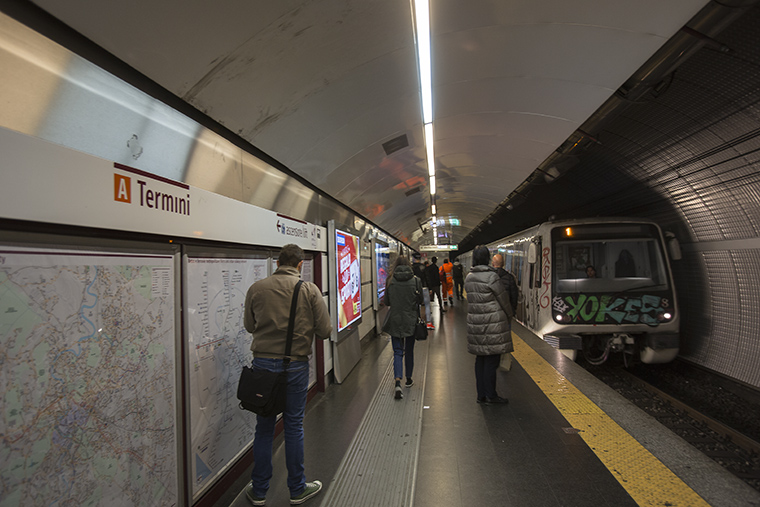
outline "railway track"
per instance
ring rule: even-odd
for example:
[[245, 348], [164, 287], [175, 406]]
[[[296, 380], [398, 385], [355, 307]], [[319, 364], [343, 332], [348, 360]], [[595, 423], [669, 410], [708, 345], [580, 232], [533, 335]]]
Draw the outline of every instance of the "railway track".
[[680, 400], [621, 367], [606, 365], [602, 367], [589, 367], [589, 371], [686, 441], [755, 489], [760, 491], [760, 443], [738, 431]]

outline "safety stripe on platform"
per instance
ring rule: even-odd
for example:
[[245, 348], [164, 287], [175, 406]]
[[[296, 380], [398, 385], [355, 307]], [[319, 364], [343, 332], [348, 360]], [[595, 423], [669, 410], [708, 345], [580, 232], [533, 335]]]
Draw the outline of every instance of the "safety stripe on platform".
[[427, 363], [428, 341], [419, 341], [415, 343], [414, 358], [414, 385], [410, 388], [402, 387], [405, 399], [399, 400], [394, 399], [393, 359], [389, 364], [384, 376], [334, 477], [328, 486], [321, 505], [333, 507], [413, 506], [422, 419], [424, 389]]
[[515, 349], [513, 356], [565, 418], [578, 432], [591, 449], [636, 502], [641, 506], [708, 506], [709, 504], [613, 420], [601, 409], [582, 393], [550, 364], [514, 333], [512, 335]]

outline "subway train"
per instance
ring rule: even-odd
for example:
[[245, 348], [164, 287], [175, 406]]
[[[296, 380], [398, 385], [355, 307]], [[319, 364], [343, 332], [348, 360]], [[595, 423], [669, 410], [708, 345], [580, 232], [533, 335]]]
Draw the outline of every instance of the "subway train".
[[[504, 256], [506, 269], [514, 275], [519, 289], [517, 319], [540, 337], [575, 361], [579, 350], [590, 364], [602, 364], [614, 353], [622, 353], [626, 365], [639, 360], [644, 363], [664, 363], [672, 361], [679, 352], [679, 313], [669, 261], [680, 259], [680, 247], [674, 236], [663, 233], [657, 223], [635, 218], [589, 218], [546, 222], [487, 245], [492, 255], [498, 252]], [[467, 273], [471, 267], [472, 251], [458, 256]]]

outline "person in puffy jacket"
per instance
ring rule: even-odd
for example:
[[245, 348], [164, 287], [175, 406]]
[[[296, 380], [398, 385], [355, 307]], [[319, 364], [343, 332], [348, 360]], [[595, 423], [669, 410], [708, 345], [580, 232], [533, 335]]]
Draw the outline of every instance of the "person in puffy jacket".
[[473, 266], [465, 280], [465, 288], [468, 305], [467, 330], [468, 352], [476, 355], [475, 368], [478, 403], [490, 404], [495, 403], [508, 403], [507, 399], [498, 395], [496, 391], [496, 375], [502, 354], [514, 351], [511, 335], [510, 313], [511, 307], [508, 294], [496, 271], [488, 265], [490, 258], [490, 253], [487, 247], [481, 245], [475, 248], [472, 256]]
[[419, 305], [423, 303], [422, 288], [421, 282], [413, 273], [409, 260], [405, 257], [399, 256], [393, 264], [391, 274], [388, 278], [383, 303], [390, 307], [388, 317], [383, 326], [383, 331], [391, 335], [394, 358], [395, 399], [403, 399], [400, 383], [402, 376], [402, 362], [405, 362], [406, 381], [405, 386], [409, 389], [413, 384], [412, 376], [414, 365], [415, 326], [420, 315]]

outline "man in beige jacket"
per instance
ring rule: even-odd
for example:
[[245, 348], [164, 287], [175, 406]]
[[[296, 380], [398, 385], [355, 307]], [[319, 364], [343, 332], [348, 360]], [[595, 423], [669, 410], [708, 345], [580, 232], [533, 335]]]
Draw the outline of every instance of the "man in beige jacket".
[[[303, 425], [309, 378], [309, 366], [308, 357], [311, 353], [314, 335], [322, 339], [330, 338], [332, 330], [328, 311], [318, 287], [311, 282], [304, 282], [301, 286], [297, 303], [288, 377], [286, 409], [283, 413], [285, 448], [291, 504], [298, 505], [315, 496], [323, 488], [320, 481], [306, 482], [304, 468]], [[253, 368], [273, 371], [282, 371], [290, 309], [294, 289], [299, 279], [304, 256], [303, 250], [295, 244], [283, 246], [278, 259], [278, 268], [271, 276], [252, 285], [246, 295], [244, 321], [245, 328], [253, 334]], [[276, 417], [263, 417], [258, 415], [253, 446], [254, 465], [250, 482], [246, 488], [246, 494], [252, 505], [263, 506], [272, 474], [272, 450]]]

